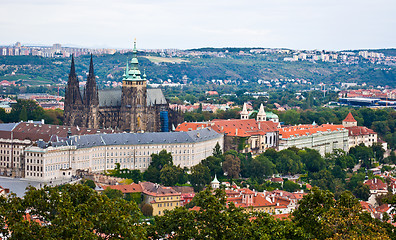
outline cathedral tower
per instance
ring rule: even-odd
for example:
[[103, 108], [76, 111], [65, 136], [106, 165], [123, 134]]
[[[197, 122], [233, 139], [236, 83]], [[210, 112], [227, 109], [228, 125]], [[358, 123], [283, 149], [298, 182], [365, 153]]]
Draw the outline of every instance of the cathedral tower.
[[120, 116], [123, 127], [121, 129], [126, 131], [137, 132], [143, 132], [147, 130], [147, 89], [147, 83], [145, 73], [142, 77], [140, 71], [138, 68], [138, 64], [136, 44], [136, 39], [134, 43], [133, 56], [130, 62], [130, 66], [127, 61], [127, 64], [125, 72], [123, 76], [122, 87], [122, 98]]
[[89, 72], [86, 85], [84, 91], [84, 96], [83, 100], [85, 107], [86, 118], [87, 122], [85, 125], [89, 128], [98, 128], [99, 126], [98, 121], [99, 101], [98, 94], [98, 90], [96, 84], [96, 77], [95, 77], [93, 64], [92, 53], [91, 56]]
[[75, 71], [74, 56], [72, 56], [71, 66], [67, 85], [65, 91], [64, 117], [65, 124], [68, 125], [80, 126], [84, 126], [84, 107], [83, 102], [79, 88], [79, 82], [76, 75]]

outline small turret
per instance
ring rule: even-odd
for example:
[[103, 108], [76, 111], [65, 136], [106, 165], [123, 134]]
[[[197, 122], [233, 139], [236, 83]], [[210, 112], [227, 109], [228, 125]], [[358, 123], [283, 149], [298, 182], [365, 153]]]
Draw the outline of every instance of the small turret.
[[247, 119], [249, 118], [249, 114], [247, 110], [247, 105], [248, 104], [244, 103], [242, 111], [240, 114], [241, 115], [241, 119]]
[[264, 121], [268, 120], [266, 118], [266, 113], [265, 113], [263, 104], [261, 104], [260, 107], [259, 111], [257, 115], [257, 121]]

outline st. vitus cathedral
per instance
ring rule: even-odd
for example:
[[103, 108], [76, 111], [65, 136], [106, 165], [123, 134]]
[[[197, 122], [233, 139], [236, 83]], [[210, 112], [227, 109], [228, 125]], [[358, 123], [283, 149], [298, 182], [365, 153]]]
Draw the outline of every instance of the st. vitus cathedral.
[[94, 128], [108, 128], [130, 132], [147, 132], [168, 131], [172, 124], [176, 126], [180, 119], [180, 115], [176, 112], [170, 109], [161, 89], [153, 89], [147, 88], [147, 80], [145, 74], [141, 75], [138, 65], [136, 42], [134, 42], [133, 56], [129, 63], [127, 62], [126, 68], [123, 77], [121, 89], [114, 88], [112, 89], [98, 90], [95, 77], [92, 56], [91, 57], [89, 72], [85, 88], [80, 92], [79, 82], [76, 75], [75, 70], [74, 58], [72, 57], [71, 68], [65, 93], [64, 116], [64, 125]]

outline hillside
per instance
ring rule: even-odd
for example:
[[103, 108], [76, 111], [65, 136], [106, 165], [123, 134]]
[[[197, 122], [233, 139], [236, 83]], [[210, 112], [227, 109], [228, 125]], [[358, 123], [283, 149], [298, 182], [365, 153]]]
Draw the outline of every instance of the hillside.
[[[284, 61], [283, 59], [293, 55], [278, 53], [254, 54], [239, 54], [243, 50], [247, 52], [251, 49], [201, 49], [202, 51], [227, 52], [221, 56], [185, 54], [189, 51], [184, 51], [184, 55], [171, 58], [157, 54], [138, 53], [142, 72], [144, 68], [148, 77], [153, 82], [161, 82], [169, 79], [173, 82], [182, 82], [183, 78], [186, 82], [201, 84], [214, 79], [231, 80], [236, 83], [246, 80], [250, 82], [256, 82], [260, 79], [264, 80], [279, 79], [304, 79], [316, 83], [326, 82], [330, 84], [340, 82], [349, 82], [366, 83], [374, 86], [378, 85], [396, 87], [396, 70], [391, 66], [358, 61], [354, 64], [345, 64], [337, 62], [307, 61]], [[33, 56], [0, 56], [0, 80], [22, 80], [26, 84], [64, 83], [67, 79], [70, 63], [70, 58], [45, 58]], [[131, 54], [118, 54], [94, 56], [95, 72], [98, 77], [98, 83], [101, 87], [108, 81], [121, 81], [127, 58], [131, 58]], [[89, 63], [89, 56], [81, 56], [76, 58], [76, 70], [81, 80], [85, 78]], [[396, 50], [392, 49], [374, 50], [391, 55], [395, 54]]]

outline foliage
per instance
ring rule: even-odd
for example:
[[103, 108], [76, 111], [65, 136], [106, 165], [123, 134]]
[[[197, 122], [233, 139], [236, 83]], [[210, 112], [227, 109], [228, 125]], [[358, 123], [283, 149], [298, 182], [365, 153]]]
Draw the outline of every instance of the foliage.
[[186, 173], [183, 170], [183, 169], [178, 166], [170, 165], [167, 164], [161, 169], [160, 174], [160, 181], [163, 185], [168, 186], [173, 186], [177, 184], [177, 183], [182, 184], [186, 183], [187, 181]]
[[163, 150], [158, 153], [160, 154], [152, 154], [151, 157], [151, 161], [150, 165], [146, 171], [143, 174], [144, 179], [151, 182], [158, 183], [161, 181], [160, 177], [162, 168], [166, 165], [173, 165], [172, 155], [165, 150]]
[[82, 180], [81, 183], [82, 184], [87, 186], [91, 188], [91, 189], [95, 189], [96, 187], [96, 185], [94, 181], [90, 179], [84, 179], [86, 180]]
[[225, 157], [225, 159], [222, 166], [224, 173], [226, 173], [229, 178], [239, 178], [240, 168], [240, 162], [241, 162], [239, 158], [231, 154], [227, 154]]
[[141, 207], [141, 210], [144, 216], [148, 216], [146, 217], [152, 216], [153, 211], [153, 207], [150, 204], [146, 203]]
[[385, 229], [378, 224], [374, 224], [375, 220], [362, 213], [360, 204], [356, 198], [351, 193], [347, 191], [341, 194], [340, 198], [336, 201], [333, 200], [334, 195], [328, 191], [319, 190], [318, 188], [313, 188], [311, 193], [305, 196], [300, 202], [299, 208], [293, 213], [293, 222], [300, 227], [306, 232], [308, 238], [321, 239], [390, 239]]
[[255, 213], [251, 214], [247, 213], [241, 208], [236, 208], [233, 203], [226, 205], [226, 196], [223, 190], [218, 189], [213, 192], [210, 187], [195, 196], [194, 201], [199, 209], [191, 211], [181, 207], [171, 211], [167, 212], [162, 216], [156, 216], [154, 223], [156, 223], [148, 228], [149, 236], [155, 239], [252, 239], [303, 239], [303, 234], [301, 229], [296, 227], [288, 221], [280, 221], [276, 220], [266, 213]]
[[209, 168], [201, 163], [197, 165], [196, 165], [191, 168], [190, 182], [193, 187], [195, 192], [199, 192], [200, 191], [211, 182], [211, 177]]
[[[1, 224], [6, 223], [9, 229], [1, 228], [0, 231], [6, 237], [12, 231], [12, 235], [7, 239], [107, 239], [120, 237], [130, 239], [143, 239], [146, 235], [146, 230], [143, 225], [137, 224], [141, 214], [136, 204], [119, 198], [115, 199], [110, 199], [105, 195], [100, 195], [88, 187], [80, 184], [74, 185], [66, 185], [61, 188], [51, 187], [46, 186], [41, 189], [29, 188], [23, 199], [12, 195], [8, 199], [0, 198], [0, 215], [3, 220]], [[34, 220], [30, 220], [30, 215], [44, 224], [40, 224]]]
[[107, 196], [110, 199], [122, 199], [124, 195], [123, 194], [120, 190], [110, 188], [109, 186], [108, 188], [106, 188], [103, 192], [103, 194]]

